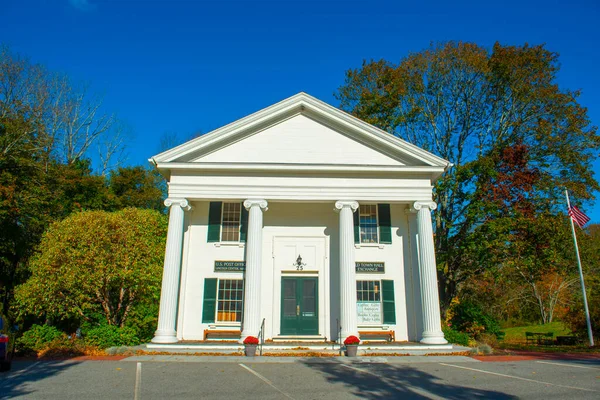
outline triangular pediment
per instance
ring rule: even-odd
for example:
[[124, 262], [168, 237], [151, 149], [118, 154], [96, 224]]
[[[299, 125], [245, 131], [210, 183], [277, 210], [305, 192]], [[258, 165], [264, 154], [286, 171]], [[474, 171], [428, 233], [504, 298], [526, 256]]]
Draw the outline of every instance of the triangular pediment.
[[187, 164], [192, 165], [207, 164], [214, 165], [234, 163], [248, 165], [266, 164], [281, 165], [317, 165], [409, 167], [444, 169], [451, 163], [314, 98], [303, 92], [274, 105], [158, 155], [150, 159], [161, 168], [169, 168], [169, 164]]
[[[406, 160], [401, 160], [395, 155], [385, 153], [372, 148], [303, 114], [293, 116], [250, 136], [212, 152], [191, 160], [193, 162], [221, 163], [226, 162], [248, 163], [307, 164], [375, 165], [406, 165]], [[417, 162], [417, 160], [407, 160], [410, 162]]]

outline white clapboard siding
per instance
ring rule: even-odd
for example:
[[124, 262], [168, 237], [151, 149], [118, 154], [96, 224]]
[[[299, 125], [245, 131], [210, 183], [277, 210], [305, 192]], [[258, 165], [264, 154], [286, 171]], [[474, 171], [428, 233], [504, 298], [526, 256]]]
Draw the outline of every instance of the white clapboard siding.
[[292, 117], [242, 140], [194, 160], [196, 162], [277, 163], [308, 164], [380, 165], [402, 166], [404, 163], [378, 151], [364, 145], [349, 137], [302, 114]]

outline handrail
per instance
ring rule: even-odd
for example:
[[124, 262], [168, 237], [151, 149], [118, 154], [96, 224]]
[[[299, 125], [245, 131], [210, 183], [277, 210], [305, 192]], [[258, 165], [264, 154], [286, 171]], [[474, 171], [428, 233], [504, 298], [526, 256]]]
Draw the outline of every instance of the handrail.
[[263, 318], [261, 325], [261, 327], [259, 333], [259, 355], [262, 356], [262, 353], [264, 341], [264, 332], [265, 318]]
[[338, 344], [339, 354], [341, 357], [342, 353], [341, 329], [342, 330], [339, 320], [339, 318], [336, 319], [337, 331], [337, 340], [336, 340]]

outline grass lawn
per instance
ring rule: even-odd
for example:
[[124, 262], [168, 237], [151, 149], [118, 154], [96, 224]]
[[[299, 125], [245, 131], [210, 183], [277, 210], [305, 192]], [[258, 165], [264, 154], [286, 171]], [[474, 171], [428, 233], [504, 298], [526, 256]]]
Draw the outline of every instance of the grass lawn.
[[569, 335], [571, 331], [561, 322], [553, 322], [548, 324], [542, 325], [535, 325], [502, 329], [503, 332], [505, 332], [505, 336], [504, 341], [509, 342], [521, 341], [525, 342], [525, 332], [543, 333], [548, 332], [553, 332], [555, 337]]

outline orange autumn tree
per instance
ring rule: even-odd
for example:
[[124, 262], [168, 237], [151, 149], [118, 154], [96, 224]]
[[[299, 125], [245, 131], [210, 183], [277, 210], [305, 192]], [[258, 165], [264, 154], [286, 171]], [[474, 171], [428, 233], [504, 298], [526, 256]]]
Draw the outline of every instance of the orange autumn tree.
[[503, 303], [508, 304], [518, 303], [522, 309], [527, 304], [537, 311], [540, 320], [544, 323], [552, 322], [556, 307], [565, 304], [568, 292], [577, 281], [576, 271], [573, 267], [573, 253], [569, 233], [568, 220], [563, 214], [553, 215], [551, 206], [536, 187], [541, 184], [542, 177], [537, 166], [532, 165], [530, 147], [522, 143], [517, 143], [493, 155], [490, 164], [494, 166], [493, 170], [480, 176], [480, 188], [477, 203], [484, 222], [473, 230], [473, 237], [480, 243], [473, 254], [487, 267], [485, 271], [494, 273], [496, 283], [505, 290]]

